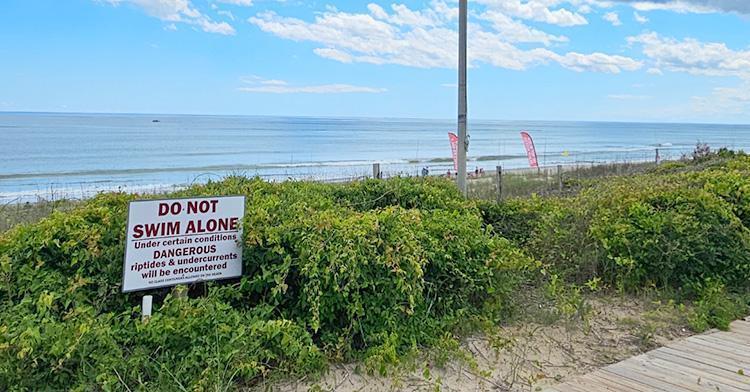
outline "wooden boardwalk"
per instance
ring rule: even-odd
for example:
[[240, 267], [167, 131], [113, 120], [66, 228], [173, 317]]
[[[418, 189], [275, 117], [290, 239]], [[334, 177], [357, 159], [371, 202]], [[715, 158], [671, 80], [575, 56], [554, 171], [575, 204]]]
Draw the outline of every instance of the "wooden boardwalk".
[[681, 391], [750, 392], [750, 318], [731, 324], [730, 332], [722, 332], [714, 331], [675, 342], [667, 346], [609, 366], [562, 384], [547, 388], [547, 392], [587, 392], [598, 391], [629, 392], [663, 391], [672, 392]]

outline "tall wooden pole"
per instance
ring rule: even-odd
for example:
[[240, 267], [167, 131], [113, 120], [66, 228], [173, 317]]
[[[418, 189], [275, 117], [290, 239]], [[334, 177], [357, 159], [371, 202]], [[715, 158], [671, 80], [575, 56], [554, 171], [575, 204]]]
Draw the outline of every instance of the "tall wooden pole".
[[458, 79], [458, 149], [457, 158], [458, 162], [457, 185], [463, 194], [467, 196], [467, 154], [468, 146], [467, 123], [467, 17], [468, 7], [467, 0], [459, 0], [459, 56]]

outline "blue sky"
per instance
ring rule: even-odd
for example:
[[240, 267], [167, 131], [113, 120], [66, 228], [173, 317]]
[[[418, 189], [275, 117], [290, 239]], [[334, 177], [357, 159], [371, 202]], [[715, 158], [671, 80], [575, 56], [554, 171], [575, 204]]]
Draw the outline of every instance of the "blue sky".
[[[199, 0], [5, 0], [0, 3], [0, 111], [102, 112], [453, 118], [456, 110], [456, 0], [389, 1]], [[750, 0], [673, 0], [651, 1], [601, 0], [470, 0], [469, 101], [470, 117], [488, 119], [663, 121], [750, 123]]]

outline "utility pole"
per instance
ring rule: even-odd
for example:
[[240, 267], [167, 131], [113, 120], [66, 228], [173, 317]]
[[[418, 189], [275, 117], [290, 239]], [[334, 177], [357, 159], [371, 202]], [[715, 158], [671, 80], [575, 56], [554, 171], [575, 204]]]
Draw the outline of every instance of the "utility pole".
[[458, 77], [458, 147], [457, 158], [458, 162], [457, 185], [463, 194], [467, 196], [467, 154], [468, 146], [467, 123], [467, 30], [468, 0], [459, 0], [459, 54]]

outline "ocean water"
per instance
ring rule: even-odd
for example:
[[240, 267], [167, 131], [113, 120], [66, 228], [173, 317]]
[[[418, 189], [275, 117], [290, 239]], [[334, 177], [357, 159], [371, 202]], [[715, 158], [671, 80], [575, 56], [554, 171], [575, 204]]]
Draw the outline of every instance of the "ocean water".
[[[447, 133], [455, 130], [455, 120], [230, 116], [61, 114], [0, 113], [0, 204], [29, 201], [44, 198], [83, 198], [100, 191], [117, 190], [136, 192], [160, 191], [234, 174], [258, 176], [271, 180], [296, 179], [342, 180], [371, 174], [371, 164], [378, 161], [386, 175], [415, 175], [428, 165], [432, 174], [444, 173], [453, 167]], [[526, 167], [528, 163], [519, 132], [526, 129], [534, 138], [541, 165], [654, 160], [657, 147], [663, 159], [675, 159], [691, 151], [698, 141], [707, 143], [713, 148], [726, 147], [750, 151], [750, 125], [520, 121], [470, 121], [469, 168], [493, 169], [498, 165], [508, 168]]]

